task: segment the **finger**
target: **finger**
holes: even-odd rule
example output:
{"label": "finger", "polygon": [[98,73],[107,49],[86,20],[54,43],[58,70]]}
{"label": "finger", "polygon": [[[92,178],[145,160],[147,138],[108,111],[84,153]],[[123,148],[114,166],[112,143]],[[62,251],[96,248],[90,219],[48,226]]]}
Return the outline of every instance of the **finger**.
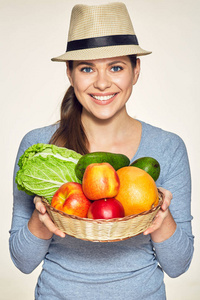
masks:
{"label": "finger", "polygon": [[161,187],[157,188],[163,193],[163,203],[161,207],[162,210],[164,211],[168,210],[167,209],[170,205],[171,201],[173,197],[171,192]]}
{"label": "finger", "polygon": [[65,233],[61,231],[61,230],[57,228],[55,224],[53,223],[51,219],[47,213],[43,214],[45,215],[39,215],[39,218],[42,223],[46,226],[48,230],[54,234],[59,236],[63,238],[64,236],[65,238]]}
{"label": "finger", "polygon": [[46,208],[44,204],[42,202],[42,198],[38,196],[35,196],[33,201],[35,205],[35,207],[39,213],[40,212],[41,214],[45,214],[46,212]]}
{"label": "finger", "polygon": [[162,225],[163,221],[165,218],[167,214],[167,211],[164,212],[160,211],[159,211],[155,217],[155,218],[151,226],[145,230],[143,234],[146,235],[150,234],[155,231]]}
{"label": "finger", "polygon": [[151,226],[146,229],[143,233],[145,235],[151,234],[153,232],[157,229],[159,228],[159,219],[157,222],[156,218],[157,220],[159,216],[156,216]]}
{"label": "finger", "polygon": [[40,202],[42,198],[39,196],[35,196],[33,200],[34,204],[37,204],[35,203]]}
{"label": "finger", "polygon": [[159,190],[163,193],[165,197],[168,197],[172,199],[172,193],[168,190],[167,190],[162,187],[158,187]]}

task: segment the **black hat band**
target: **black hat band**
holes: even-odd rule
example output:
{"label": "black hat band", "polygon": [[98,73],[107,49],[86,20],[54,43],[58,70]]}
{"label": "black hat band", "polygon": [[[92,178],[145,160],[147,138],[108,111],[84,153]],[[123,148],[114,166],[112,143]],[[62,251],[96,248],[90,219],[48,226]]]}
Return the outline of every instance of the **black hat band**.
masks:
{"label": "black hat band", "polygon": [[76,40],[68,42],[66,51],[72,51],[84,49],[94,48],[111,46],[128,45],[139,45],[138,42],[136,35],[110,35],[112,36],[107,36],[91,38]]}

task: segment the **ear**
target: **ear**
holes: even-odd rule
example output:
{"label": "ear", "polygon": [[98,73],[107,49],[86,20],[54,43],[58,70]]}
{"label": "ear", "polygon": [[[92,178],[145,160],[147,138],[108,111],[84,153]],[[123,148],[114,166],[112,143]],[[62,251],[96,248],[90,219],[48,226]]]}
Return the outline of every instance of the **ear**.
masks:
{"label": "ear", "polygon": [[71,71],[69,67],[69,63],[67,61],[66,64],[66,72],[71,85],[72,86],[73,86],[72,75],[71,76]]}
{"label": "ear", "polygon": [[134,86],[137,82],[139,77],[140,71],[140,60],[141,59],[137,58],[136,63],[136,65],[134,69],[134,73],[133,84]]}

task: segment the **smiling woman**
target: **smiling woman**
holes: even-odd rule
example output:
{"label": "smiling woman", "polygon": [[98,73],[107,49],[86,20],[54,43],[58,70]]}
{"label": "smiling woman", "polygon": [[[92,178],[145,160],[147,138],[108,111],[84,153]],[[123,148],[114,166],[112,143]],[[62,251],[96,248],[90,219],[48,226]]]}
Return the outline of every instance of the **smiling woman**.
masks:
{"label": "smiling woman", "polygon": [[[109,106],[107,110],[101,108],[100,105],[107,105],[115,101],[115,107],[116,105],[115,113],[119,112],[119,114],[123,113],[127,114],[126,109],[124,105],[131,95],[132,87],[137,81],[140,70],[140,62],[135,55],[131,55],[114,58],[83,61],[67,61],[67,73],[72,86],[67,91],[63,99],[61,110],[61,115],[60,126],[52,137],[51,142],[59,146],[65,147],[76,151],[82,154],[89,153],[89,144],[83,127],[84,121],[84,117],[89,110],[95,119],[95,113],[99,114],[100,119],[107,119],[113,115],[114,111],[111,111],[112,107]],[[123,96],[124,101],[120,103],[119,98]],[[122,112],[118,110],[120,104],[123,108]],[[97,116],[96,122],[98,119],[98,115]]]}
{"label": "smiling woman", "polygon": [[[106,5],[75,5],[72,11],[66,52],[51,60],[65,62],[67,67],[67,75],[71,84],[62,101],[60,121],[56,124],[37,129],[27,133],[20,145],[16,162],[27,148],[38,143],[49,143],[68,148],[81,154],[103,151],[122,154],[130,159],[130,163],[142,157],[153,157],[159,162],[161,171],[156,183],[163,193],[163,203],[152,225],[144,233],[126,240],[113,243],[94,243],[67,236],[55,226],[48,215],[40,197],[28,195],[14,184],[14,203],[12,227],[10,231],[10,253],[15,265],[24,273],[30,273],[44,260],[42,273],[39,277],[35,291],[35,300],[81,299],[94,300],[105,299],[109,300],[136,299],[150,300],[157,299],[162,300],[166,299],[164,279],[164,272],[172,277],[176,277],[187,271],[191,263],[193,252],[193,238],[191,224],[191,185],[190,170],[186,148],[184,143],[178,135],[161,129],[131,117],[127,111],[127,104],[140,73],[140,56],[152,53],[140,47],[127,10],[123,3],[114,2]],[[91,192],[90,182],[87,183],[87,191]],[[16,163],[14,176],[19,169]],[[126,186],[128,181],[122,176]]]}
{"label": "smiling woman", "polygon": [[120,118],[126,119],[127,115],[125,105],[129,98],[132,92],[132,87],[137,81],[139,70],[139,58],[134,69],[133,70],[131,62],[128,56],[122,56],[122,57],[93,60],[92,63],[88,61],[84,62],[74,61],[73,68],[69,69],[67,73],[71,84],[73,86],[75,95],[82,106],[82,115],[81,120],[83,125],[89,114],[94,122],[100,119],[109,121],[107,120],[118,118],[118,123]]}

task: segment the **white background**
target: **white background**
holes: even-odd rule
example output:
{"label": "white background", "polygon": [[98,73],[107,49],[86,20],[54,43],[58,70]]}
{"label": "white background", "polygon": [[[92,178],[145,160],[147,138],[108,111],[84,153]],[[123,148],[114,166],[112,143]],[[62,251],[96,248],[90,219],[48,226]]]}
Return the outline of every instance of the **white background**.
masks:
{"label": "white background", "polygon": [[[0,213],[1,229],[0,240],[1,238],[0,299],[4,300],[33,299],[34,288],[41,266],[30,275],[21,274],[15,267],[11,261],[8,248],[8,242],[12,211],[12,176],[15,159],[19,144],[22,138],[29,130],[51,124],[59,119],[59,107],[68,83],[65,72],[65,65],[61,63],[51,62],[50,58],[65,53],[69,20],[72,7],[78,3],[92,4],[107,3],[107,1],[69,0],[0,0],[0,17],[1,55],[0,79],[1,107],[0,111],[1,133],[0,163],[1,167],[1,209]],[[124,2],[129,10],[140,45],[147,50],[152,50],[153,54],[141,58],[142,69],[139,81],[135,87],[128,105],[130,115],[167,130],[175,132],[183,138],[187,147],[191,166],[192,178],[192,198],[193,230],[195,237],[195,254],[190,268],[185,274],[178,278],[172,279],[165,276],[168,300],[190,300],[199,299],[200,291],[200,285],[199,272],[200,268],[199,221],[200,209],[199,190],[200,150],[199,117],[200,111],[199,72],[200,68],[199,57],[200,52],[199,29],[200,2],[196,0],[128,0]]]}

